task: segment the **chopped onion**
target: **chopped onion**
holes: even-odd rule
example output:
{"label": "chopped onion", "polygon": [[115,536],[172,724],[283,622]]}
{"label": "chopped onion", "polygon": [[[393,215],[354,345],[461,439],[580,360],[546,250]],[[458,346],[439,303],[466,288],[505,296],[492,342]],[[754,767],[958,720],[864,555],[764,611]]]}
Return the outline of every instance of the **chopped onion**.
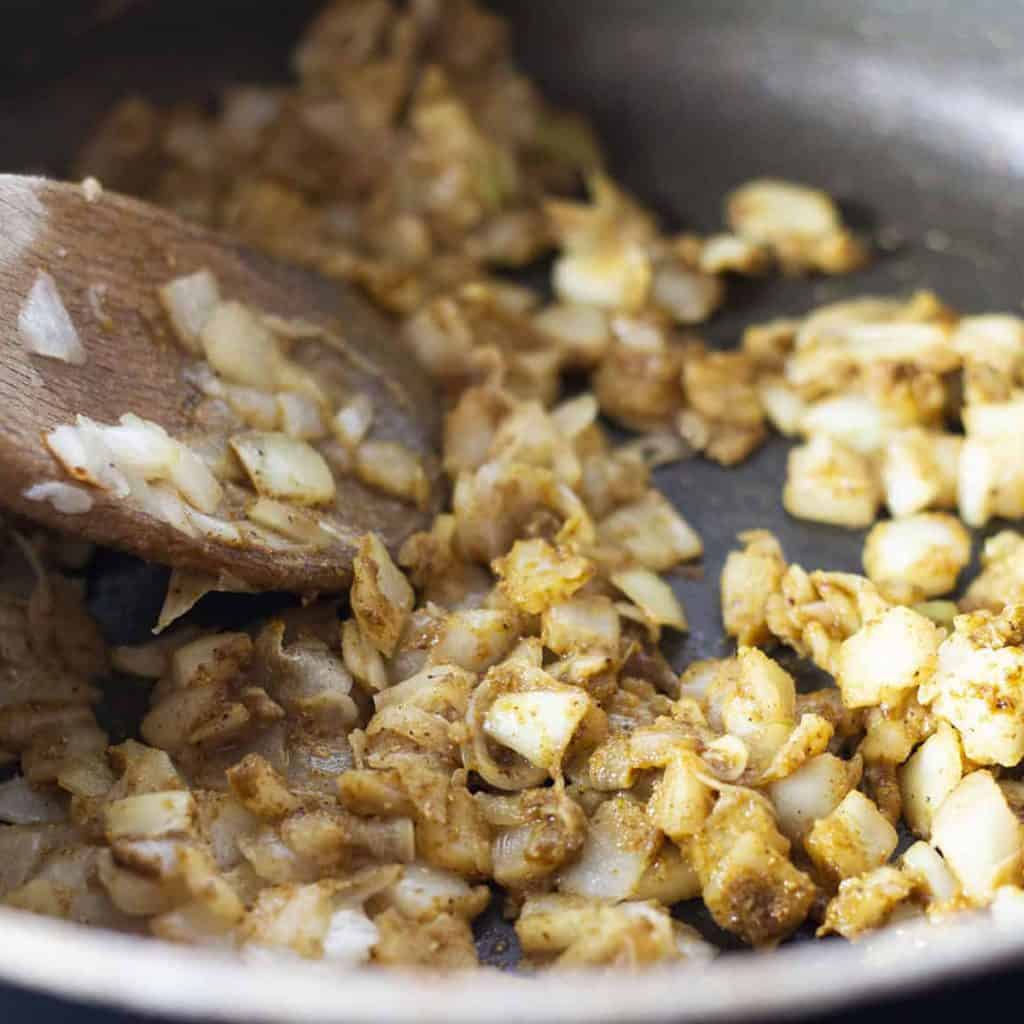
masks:
{"label": "chopped onion", "polygon": [[668,313],[680,324],[693,324],[706,320],[722,301],[724,290],[721,280],[716,276],[692,270],[680,265],[668,264],[660,267],[655,272],[652,284],[652,298],[655,304]]}
{"label": "chopped onion", "polygon": [[158,293],[160,301],[178,338],[187,350],[197,354],[201,353],[200,334],[221,300],[217,280],[210,271],[205,269],[189,275],[176,278],[160,288]]}
{"label": "chopped onion", "polygon": [[635,568],[614,573],[611,577],[611,582],[642,610],[645,616],[656,625],[666,625],[683,632],[689,629],[684,609],[667,583],[652,571],[641,568]]}
{"label": "chopped onion", "polygon": [[88,203],[95,203],[102,197],[103,191],[103,187],[100,181],[96,178],[92,176],[88,176],[82,181],[80,186],[84,197]]}
{"label": "chopped onion", "polygon": [[355,468],[357,477],[370,486],[392,496],[411,502],[421,508],[425,506],[429,496],[429,485],[420,458],[403,445],[395,442],[369,441],[361,444],[357,449]]}
{"label": "chopped onion", "polygon": [[78,486],[55,481],[49,481],[33,485],[22,493],[25,498],[35,501],[46,501],[57,511],[66,515],[77,515],[87,513],[93,506],[93,498],[86,490]]}
{"label": "chopped onion", "polygon": [[231,545],[241,544],[242,538],[238,527],[232,522],[202,513],[193,508],[185,508],[189,520],[198,533],[220,543]]}
{"label": "chopped onion", "polygon": [[601,805],[590,820],[587,837],[579,859],[559,876],[558,887],[560,892],[617,902],[632,896],[653,858],[659,834],[655,827],[647,823],[645,812],[622,797],[615,797]]}
{"label": "chopped onion", "polygon": [[97,424],[80,414],[75,425],[62,425],[49,432],[44,439],[45,444],[72,477],[110,491],[118,497],[125,497],[132,491],[124,474],[114,466],[114,456],[107,445]]}
{"label": "chopped onion", "polygon": [[256,314],[238,302],[220,302],[211,312],[200,333],[200,341],[207,360],[215,371],[233,383],[271,391],[275,383],[280,356],[277,340]]}
{"label": "chopped onion", "polygon": [[230,386],[225,389],[225,399],[232,410],[250,426],[260,430],[276,430],[280,423],[281,410],[276,396],[259,388],[235,386]]}
{"label": "chopped onion", "polygon": [[127,474],[137,474],[148,480],[162,479],[166,477],[177,457],[176,444],[161,426],[129,413],[122,416],[117,426],[98,425],[104,441],[111,452],[118,469]]}
{"label": "chopped onion", "polygon": [[34,283],[19,313],[18,326],[24,346],[30,353],[80,366],[86,363],[86,351],[60,297],[55,281],[49,273],[42,271],[37,273]]}
{"label": "chopped onion", "polygon": [[349,448],[355,448],[367,437],[373,423],[374,411],[371,399],[366,394],[359,394],[340,407],[333,418],[331,424],[334,434],[342,444]]}
{"label": "chopped onion", "polygon": [[275,396],[281,430],[289,436],[299,440],[317,440],[325,436],[327,432],[319,406],[310,397],[292,392],[283,392]]}
{"label": "chopped onion", "polygon": [[323,942],[323,956],[325,960],[346,965],[357,965],[368,961],[373,947],[378,942],[380,935],[377,927],[360,908],[344,907],[332,913]]}
{"label": "chopped onion", "polygon": [[260,497],[246,509],[246,514],[249,519],[284,536],[301,543],[322,546],[328,544],[331,538],[311,515],[303,510],[266,497]]}
{"label": "chopped onion", "polygon": [[335,482],[330,470],[322,456],[308,444],[277,432],[248,432],[231,438],[230,443],[255,488],[260,494],[308,505],[322,504],[331,500],[335,493]]}
{"label": "chopped onion", "polygon": [[67,801],[55,792],[35,788],[21,775],[0,784],[0,821],[15,825],[33,825],[59,823],[67,821]]}
{"label": "chopped onion", "polygon": [[490,707],[484,721],[484,729],[491,738],[522,756],[536,766],[551,770],[557,767],[573,735],[592,703],[585,691],[568,687],[563,690],[538,690],[500,695]]}
{"label": "chopped onion", "polygon": [[223,490],[204,460],[185,445],[176,442],[176,458],[170,468],[170,480],[189,504],[203,513],[210,514],[216,511],[223,497]]}

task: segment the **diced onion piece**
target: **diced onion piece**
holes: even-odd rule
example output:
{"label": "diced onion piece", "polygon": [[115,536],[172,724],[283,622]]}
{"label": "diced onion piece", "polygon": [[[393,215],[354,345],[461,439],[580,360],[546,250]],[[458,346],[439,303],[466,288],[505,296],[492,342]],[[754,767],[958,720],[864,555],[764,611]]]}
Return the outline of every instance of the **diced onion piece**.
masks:
{"label": "diced onion piece", "polygon": [[95,203],[103,196],[103,187],[100,181],[96,178],[92,176],[87,176],[81,181],[80,186],[84,197],[88,203]]}
{"label": "diced onion piece", "polygon": [[632,896],[653,859],[660,833],[647,820],[643,810],[624,798],[614,797],[601,805],[590,820],[585,843],[579,859],[558,876],[557,886],[560,892],[617,902]]}
{"label": "diced onion piece", "polygon": [[32,287],[19,313],[18,326],[22,341],[26,349],[33,354],[79,366],[86,364],[86,351],[61,299],[54,278],[46,271],[39,271],[36,276]]}
{"label": "diced onion piece", "polygon": [[954,590],[959,573],[969,562],[971,547],[971,536],[958,519],[948,514],[922,514],[876,524],[866,539],[863,556],[866,574],[883,592],[897,600],[908,591],[916,597],[934,597]]}
{"label": "diced onion piece", "polygon": [[78,486],[57,481],[46,481],[31,486],[22,493],[27,500],[47,502],[57,511],[65,515],[78,515],[88,513],[93,506],[93,499],[89,492]]}
{"label": "diced onion piece", "polygon": [[129,475],[136,474],[149,481],[167,477],[178,456],[177,443],[157,424],[143,419],[131,413],[122,415],[117,425],[99,427],[104,441],[109,448],[118,468]]}
{"label": "diced onion piece", "polygon": [[275,388],[280,354],[275,336],[252,310],[237,302],[221,302],[214,307],[200,332],[200,341],[207,360],[216,372],[234,383],[269,391]]}
{"label": "diced onion piece", "polygon": [[571,440],[575,440],[596,421],[599,410],[597,399],[592,393],[588,392],[562,402],[551,411],[551,420],[559,433]]}
{"label": "diced onion piece", "polygon": [[806,403],[797,390],[791,387],[780,378],[761,381],[758,386],[758,395],[767,417],[776,430],[786,436],[794,436],[800,432],[807,408]]}
{"label": "diced onion piece", "polygon": [[934,848],[924,841],[917,841],[904,852],[901,860],[904,871],[912,875],[924,889],[924,893],[929,903],[942,904],[953,898],[959,890],[959,884],[941,856]]}
{"label": "diced onion piece", "polygon": [[474,889],[460,876],[451,872],[421,864],[410,864],[404,867],[401,878],[386,891],[389,900],[402,914],[413,920],[428,920],[442,913],[453,913],[460,916],[472,916],[483,894],[479,888]]}
{"label": "diced onion piece", "polygon": [[331,535],[325,531],[311,514],[304,510],[267,497],[261,497],[246,508],[246,516],[254,522],[300,543],[318,546],[325,546],[331,542]]}
{"label": "diced onion piece", "polygon": [[894,414],[881,407],[866,397],[858,395],[838,395],[821,400],[807,407],[801,418],[799,426],[800,431],[808,437],[823,434],[848,447],[863,454],[870,454],[882,449],[900,423]]}
{"label": "diced onion piece", "polygon": [[558,551],[541,538],[517,540],[505,557],[494,560],[492,567],[499,577],[502,590],[513,603],[530,614],[539,614],[548,607],[566,600],[588,581],[594,570],[592,563],[580,556]]}
{"label": "diced onion piece", "polygon": [[227,683],[250,658],[253,647],[252,641],[248,634],[236,632],[225,632],[201,637],[178,648],[171,657],[171,676],[176,686],[182,688],[192,686],[219,685]]}
{"label": "diced onion piece", "polygon": [[216,542],[231,545],[240,545],[242,541],[242,536],[237,526],[232,522],[202,513],[193,508],[187,508],[186,513],[188,518],[198,533]]}
{"label": "diced onion piece", "polygon": [[517,639],[517,617],[505,611],[482,608],[454,611],[446,617],[431,652],[431,660],[438,664],[454,664],[470,671],[484,671],[506,654]]}
{"label": "diced onion piece", "polygon": [[599,648],[609,652],[616,652],[619,646],[620,630],[619,616],[612,602],[606,597],[598,595],[589,597],[576,596],[567,601],[552,606],[545,611],[542,622],[542,637],[545,647],[560,655],[579,650]]}
{"label": "diced onion piece", "polygon": [[651,289],[651,299],[653,304],[665,311],[679,324],[696,324],[704,321],[718,308],[724,296],[724,288],[720,279],[715,275],[692,270],[675,262],[659,265],[654,274]]}
{"label": "diced onion piece", "polygon": [[839,804],[857,781],[848,764],[830,753],[823,753],[807,762],[785,778],[774,782],[768,787],[768,793],[775,807],[780,830],[791,839],[799,839],[811,828],[816,820],[827,817]]}
{"label": "diced onion piece", "polygon": [[856,790],[851,790],[828,816],[817,821],[813,826],[805,841],[805,847],[812,860],[822,870],[838,880],[861,874],[885,863],[895,850],[898,840],[896,831],[871,800]]}
{"label": "diced onion piece", "polygon": [[128,797],[115,801],[107,806],[104,813],[105,833],[111,842],[121,839],[140,838],[161,838],[186,835],[193,830],[197,811],[194,798],[191,793],[181,790],[173,790]]}
{"label": "diced onion piece", "polygon": [[364,637],[381,653],[389,658],[393,653],[415,602],[415,594],[405,575],[395,564],[385,546],[376,534],[368,533],[361,538],[357,555],[354,560],[354,579],[350,594],[351,607]]}
{"label": "diced onion piece", "polygon": [[280,429],[289,436],[301,440],[317,440],[325,436],[327,432],[318,404],[307,396],[289,392],[282,392],[275,397],[279,415]]}
{"label": "diced onion piece", "polygon": [[200,334],[221,300],[217,280],[209,270],[204,269],[192,274],[176,278],[160,288],[158,292],[159,298],[178,339],[188,351],[197,354],[201,353]]}
{"label": "diced onion piece", "polygon": [[142,511],[156,519],[166,523],[189,536],[193,536],[195,532],[185,504],[181,499],[178,491],[168,484],[158,482],[151,485],[140,479],[132,482],[131,495]]}
{"label": "diced onion piece", "polygon": [[585,691],[568,688],[564,690],[536,690],[501,695],[493,703],[485,716],[484,729],[492,739],[516,752],[536,766],[550,770],[557,767],[575,731],[593,703]]}
{"label": "diced onion piece", "polygon": [[664,571],[683,561],[698,557],[704,552],[701,539],[664,496],[651,489],[640,500],[622,506],[601,521],[598,528],[600,538],[606,543],[624,548],[641,566],[656,571]]}
{"label": "diced onion piece", "polygon": [[204,460],[185,445],[178,443],[176,447],[177,457],[171,465],[169,475],[170,482],[193,508],[208,515],[216,511],[223,497],[222,487]]}
{"label": "diced onion piece", "polygon": [[881,468],[881,475],[886,502],[893,517],[903,517],[931,508],[953,508],[957,502],[958,477],[963,438],[954,435],[916,429],[901,432],[891,439],[885,448]]}
{"label": "diced onion piece", "polygon": [[697,833],[703,825],[714,803],[714,792],[697,776],[694,763],[685,757],[675,757],[666,767],[662,777],[656,785],[648,804],[648,816],[659,829],[676,842],[683,842]]}
{"label": "diced onion piece", "polygon": [[707,273],[716,274],[731,272],[746,274],[755,274],[765,270],[767,262],[765,249],[759,244],[738,236],[729,234],[716,234],[706,238],[701,248],[699,259],[700,269]]}
{"label": "diced onion piece", "polygon": [[365,394],[358,394],[338,409],[331,422],[331,427],[338,440],[347,447],[354,449],[366,438],[372,426],[374,415],[372,400]]}
{"label": "diced onion piece", "polygon": [[362,909],[357,907],[341,907],[331,915],[327,930],[322,940],[323,950],[323,959],[332,963],[353,966],[368,962],[373,948],[380,939],[379,930]]}
{"label": "diced onion piece", "polygon": [[248,425],[259,430],[274,430],[279,427],[281,419],[281,408],[275,395],[258,388],[233,385],[225,389],[225,399],[232,410]]}
{"label": "diced onion piece", "polygon": [[1020,874],[1024,840],[1021,824],[1007,803],[1004,795],[989,772],[982,770],[967,775],[946,799],[933,817],[932,842],[942,853],[947,863],[969,896],[976,899],[988,899],[1001,884],[1018,880]]}
{"label": "diced onion piece", "polygon": [[646,300],[650,289],[652,273],[650,260],[643,246],[636,244],[612,244],[590,253],[565,255],[555,262],[552,284],[556,295],[566,303],[576,303],[607,308],[633,310],[641,308]]}
{"label": "diced onion piece", "polygon": [[813,238],[829,234],[842,227],[838,210],[828,195],[818,190],[781,180],[759,179],[747,183],[730,194],[728,198],[728,214],[730,225],[740,236],[754,241],[770,243],[793,236]]}
{"label": "diced onion piece", "polygon": [[652,623],[659,626],[668,626],[682,632],[688,631],[688,624],[683,607],[668,584],[653,572],[647,569],[638,568],[618,571],[610,576],[611,582],[635,604]]}
{"label": "diced onion piece", "polygon": [[873,523],[880,498],[879,488],[872,468],[866,457],[819,433],[803,446],[795,448],[789,454],[787,465],[787,478],[783,494],[783,503],[787,512],[798,518],[850,527],[866,527]]}
{"label": "diced onion piece", "polygon": [[33,787],[24,776],[17,776],[0,784],[0,821],[12,825],[34,825],[65,822],[68,818],[68,810],[66,802],[57,792]]}
{"label": "diced onion piece", "polygon": [[555,339],[565,358],[570,364],[585,367],[594,366],[601,358],[612,341],[606,313],[595,306],[587,305],[556,304],[548,307],[534,318],[534,325],[551,338]]}
{"label": "diced onion piece", "polygon": [[359,445],[355,455],[355,473],[360,480],[377,490],[412,503],[421,508],[425,507],[429,497],[429,484],[420,458],[402,444],[382,441],[366,441]]}
{"label": "diced onion piece", "polygon": [[153,632],[158,633],[189,611],[207,592],[250,592],[250,588],[240,580],[222,574],[217,576],[175,568],[171,573],[166,596]]}
{"label": "diced onion piece", "polygon": [[836,677],[846,705],[853,708],[877,705],[905,690],[914,688],[929,679],[936,666],[939,646],[943,639],[943,632],[928,619],[903,606],[892,608],[866,624],[842,644],[838,653]]}
{"label": "diced onion piece", "polygon": [[988,613],[976,613],[956,620],[955,632],[945,640],[939,649],[937,667],[933,675],[922,682],[918,695],[920,701],[928,705],[933,714],[951,723],[960,735],[965,756],[978,764],[998,764],[1007,767],[1016,766],[1024,756],[1024,725],[1018,708],[1020,680],[1024,671],[1024,647],[1011,643],[993,646],[986,644],[984,630],[992,625]]}
{"label": "diced onion piece", "polygon": [[44,441],[50,451],[72,477],[111,492],[118,497],[126,497],[132,490],[125,476],[114,464],[114,457],[108,446],[98,425],[86,417],[78,415],[75,425],[60,425],[45,435]]}
{"label": "diced onion piece", "polygon": [[916,834],[926,839],[930,836],[934,815],[945,799],[960,782],[964,767],[957,732],[943,721],[934,734],[927,739],[900,769],[899,780],[903,806],[903,814],[908,824]]}
{"label": "diced onion piece", "polygon": [[335,481],[323,457],[306,442],[296,440],[278,432],[248,432],[231,437],[230,443],[256,490],[261,494],[306,505],[315,505],[329,502],[335,496]]}

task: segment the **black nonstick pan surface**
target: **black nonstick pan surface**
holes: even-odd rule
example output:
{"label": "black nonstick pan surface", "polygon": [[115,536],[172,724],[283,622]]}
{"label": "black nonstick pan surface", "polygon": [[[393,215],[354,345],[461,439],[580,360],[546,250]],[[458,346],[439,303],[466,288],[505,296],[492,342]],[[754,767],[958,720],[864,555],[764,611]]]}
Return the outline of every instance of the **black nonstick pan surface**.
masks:
{"label": "black nonstick pan surface", "polygon": [[[839,197],[849,222],[875,240],[876,256],[868,270],[837,279],[735,283],[727,307],[703,332],[714,345],[733,346],[746,323],[793,314],[844,295],[895,294],[926,286],[962,310],[1021,312],[1024,294],[1020,243],[1024,226],[1024,1],[991,0],[498,0],[493,4],[511,19],[521,62],[554,101],[589,114],[608,150],[614,174],[673,226],[710,230],[720,225],[723,194],[748,178],[767,175],[807,182]],[[8,0],[0,12],[0,169],[61,174],[110,102],[133,90],[160,101],[211,97],[225,83],[286,77],[288,49],[318,3],[166,0],[47,4]],[[737,470],[695,459],[660,471],[659,485],[700,532],[705,542],[704,580],[679,579],[692,631],[669,652],[675,665],[727,654],[714,582],[738,531],[760,525],[779,535],[788,558],[810,568],[858,570],[863,534],[789,519],[780,506],[787,444],[776,438]],[[162,599],[165,571],[110,553],[99,557],[91,575],[92,605],[113,641],[143,640]],[[275,600],[209,600],[198,611],[205,622],[243,622]],[[491,962],[507,962],[514,954],[495,914],[480,933],[481,950]]]}

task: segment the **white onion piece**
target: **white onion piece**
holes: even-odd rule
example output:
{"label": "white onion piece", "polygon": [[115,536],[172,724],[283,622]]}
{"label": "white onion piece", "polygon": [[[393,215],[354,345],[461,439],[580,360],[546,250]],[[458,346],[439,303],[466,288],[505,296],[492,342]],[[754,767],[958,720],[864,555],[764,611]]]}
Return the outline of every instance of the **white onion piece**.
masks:
{"label": "white onion piece", "polygon": [[228,573],[223,572],[216,576],[192,571],[175,569],[171,574],[164,603],[161,609],[157,624],[151,632],[158,634],[177,619],[186,614],[207,592],[250,593],[254,591],[250,585]]}
{"label": "white onion piece", "polygon": [[519,754],[537,767],[553,770],[559,764],[572,737],[592,703],[585,691],[574,688],[563,690],[533,690],[521,693],[509,693],[498,697],[488,711],[484,721],[484,730],[495,741]]}
{"label": "white onion piece", "polygon": [[186,446],[177,443],[177,457],[170,467],[169,479],[191,506],[206,514],[213,514],[220,503],[224,494],[221,486],[203,459]]}
{"label": "white onion piece", "polygon": [[306,511],[266,497],[259,497],[246,511],[247,517],[254,522],[300,543],[322,546],[330,542],[330,536],[323,531],[317,521]]}
{"label": "white onion piece", "polygon": [[[586,840],[579,859],[559,875],[557,885],[559,892],[617,902],[633,895],[652,859],[656,843],[639,835],[644,812],[629,805],[625,798],[617,797],[600,806],[589,823]],[[655,830],[651,828],[651,834],[657,836]]]}
{"label": "white onion piece", "polygon": [[53,276],[42,270],[37,275],[28,296],[19,313],[18,326],[24,346],[30,353],[80,366],[86,363],[86,351],[60,297]]}
{"label": "white onion piece", "polygon": [[214,308],[200,333],[200,341],[208,361],[216,372],[233,383],[266,390],[273,389],[280,357],[276,338],[253,312],[238,302],[221,302]]}
{"label": "white onion piece", "polygon": [[255,489],[262,495],[293,501],[300,504],[316,505],[330,501],[335,495],[335,482],[330,470],[322,456],[308,444],[276,432],[248,432],[231,438],[230,445],[241,462]]}
{"label": "white onion piece", "polygon": [[57,794],[32,787],[24,777],[18,776],[0,784],[0,821],[15,825],[32,825],[58,823],[67,821],[67,802]]}
{"label": "white onion piece", "polygon": [[84,197],[88,203],[95,203],[103,196],[103,187],[100,181],[91,175],[82,180],[80,186]]}
{"label": "white onion piece", "polygon": [[93,498],[86,490],[78,486],[56,481],[49,481],[33,485],[23,492],[23,496],[30,500],[48,502],[57,511],[66,515],[77,515],[87,513],[93,507]]}
{"label": "white onion piece", "polygon": [[335,412],[331,425],[335,435],[347,448],[355,448],[364,440],[372,426],[374,411],[371,399],[366,394],[358,394]]}
{"label": "white onion piece", "polygon": [[657,574],[647,569],[635,568],[613,573],[610,580],[615,587],[624,593],[644,614],[654,624],[668,626],[682,632],[689,630],[684,609],[674,594],[670,586]]}
{"label": "white onion piece", "polygon": [[99,426],[104,441],[111,452],[119,470],[127,474],[137,474],[148,480],[164,478],[168,473],[177,456],[175,443],[163,428],[156,424],[142,419],[130,413],[121,416],[118,426]]}
{"label": "white onion piece", "polygon": [[159,298],[176,335],[186,349],[197,354],[201,352],[199,336],[220,300],[219,288],[215,277],[210,271],[204,269],[193,274],[176,278],[158,290]]}
{"label": "white onion piece", "polygon": [[240,544],[242,539],[238,527],[232,522],[202,513],[193,508],[186,508],[186,514],[197,532],[217,542],[231,545]]}
{"label": "white onion piece", "polygon": [[166,483],[159,482],[151,484],[140,478],[134,478],[131,483],[130,494],[141,510],[153,518],[170,525],[179,531],[189,536],[195,536],[195,530],[187,512],[187,508],[176,490]]}
{"label": "white onion piece", "polygon": [[262,430],[276,430],[279,424],[280,414],[278,403],[274,395],[257,388],[232,386],[226,388],[224,396],[230,408],[250,426]]}
{"label": "white onion piece", "polygon": [[319,406],[309,397],[291,392],[282,392],[275,397],[281,430],[289,436],[301,440],[316,440],[325,436],[327,432]]}
{"label": "white onion piece", "polygon": [[402,914],[414,920],[428,920],[440,913],[457,912],[460,905],[471,899],[473,890],[464,878],[452,872],[416,863],[405,866],[401,878],[392,885],[387,892],[391,902]]}
{"label": "white onion piece", "polygon": [[346,965],[355,965],[367,962],[374,945],[379,941],[379,932],[376,925],[370,920],[362,909],[354,907],[343,907],[332,913],[326,934],[323,939],[323,956],[325,960]]}
{"label": "white onion piece", "polygon": [[101,428],[95,422],[79,414],[74,425],[62,425],[47,434],[44,439],[46,445],[71,476],[78,480],[89,483],[111,492],[118,497],[126,497],[132,490],[126,477],[114,464],[114,456],[104,438]]}

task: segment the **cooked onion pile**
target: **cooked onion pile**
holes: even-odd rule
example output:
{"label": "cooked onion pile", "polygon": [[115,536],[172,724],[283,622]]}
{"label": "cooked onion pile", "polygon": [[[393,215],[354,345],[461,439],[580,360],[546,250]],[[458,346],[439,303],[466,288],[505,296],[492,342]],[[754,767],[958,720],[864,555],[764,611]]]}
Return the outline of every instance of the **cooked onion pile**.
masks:
{"label": "cooked onion pile", "polygon": [[[296,86],[230,90],[218,115],[124,102],[88,150],[84,165],[109,187],[137,191],[284,257],[358,284],[395,317],[448,400],[443,460],[452,488],[447,512],[392,553],[371,533],[361,539],[348,601],[321,602],[235,633],[179,627],[144,647],[107,649],[61,567],[70,553],[50,538],[11,536],[38,576],[0,602],[0,752],[21,771],[0,789],[0,886],[7,905],[174,940],[332,960],[452,968],[477,964],[471,927],[498,885],[527,959],[536,965],[638,965],[711,956],[713,949],[668,912],[675,903],[701,898],[718,925],[752,946],[772,946],[805,925],[853,938],[887,923],[1024,900],[1024,789],[1011,772],[1024,759],[1024,537],[1006,530],[985,544],[982,572],[958,604],[948,598],[970,556],[969,526],[1023,513],[1024,322],[1009,316],[961,317],[930,295],[836,303],[797,320],[750,326],[738,351],[709,351],[691,330],[721,304],[729,274],[847,272],[867,258],[827,195],[782,181],[752,181],[726,200],[727,230],[710,237],[670,236],[603,172],[598,148],[580,120],[549,108],[507,59],[503,24],[468,1],[347,0],[328,7],[295,52]],[[423,498],[413,459],[370,441],[372,410],[359,398],[330,411],[280,381],[286,348],[256,312],[221,299],[209,274],[171,281],[162,299],[181,343],[206,360],[203,378],[250,426],[219,455],[256,490],[250,522],[287,537],[296,511],[337,485],[310,441],[330,438],[349,473],[416,503]],[[651,468],[699,452],[726,465],[743,460],[771,426],[805,441],[792,452],[782,501],[793,515],[857,528],[874,524],[864,550],[865,575],[803,570],[764,529],[745,533],[721,572],[722,618],[738,654],[674,671],[657,647],[664,630],[686,631],[686,614],[664,574],[702,555],[700,536],[651,484]],[[133,495],[172,491],[188,518],[212,529],[221,477],[209,452],[195,453],[133,417],[113,427],[83,422],[50,435],[50,449],[81,481]],[[154,681],[139,738],[110,746],[91,710],[108,669]],[[495,274],[555,250],[552,301]],[[798,694],[793,676],[765,652],[780,644],[831,675],[836,685]],[[180,574],[168,599],[168,618],[195,600],[195,582]],[[565,371],[589,373],[588,387],[563,397]],[[640,435],[616,446],[601,416]],[[166,455],[157,470],[140,465],[150,443]],[[40,500],[81,501],[52,487]]]}

